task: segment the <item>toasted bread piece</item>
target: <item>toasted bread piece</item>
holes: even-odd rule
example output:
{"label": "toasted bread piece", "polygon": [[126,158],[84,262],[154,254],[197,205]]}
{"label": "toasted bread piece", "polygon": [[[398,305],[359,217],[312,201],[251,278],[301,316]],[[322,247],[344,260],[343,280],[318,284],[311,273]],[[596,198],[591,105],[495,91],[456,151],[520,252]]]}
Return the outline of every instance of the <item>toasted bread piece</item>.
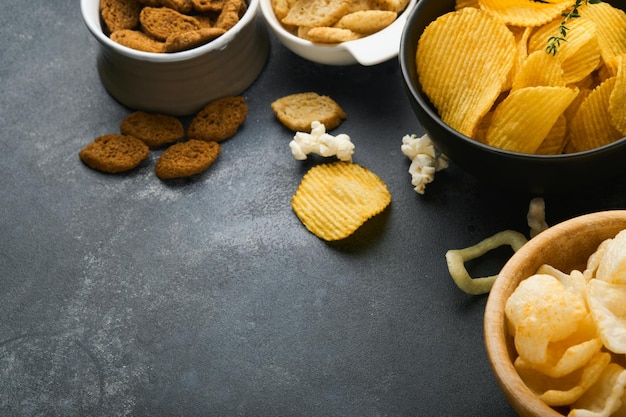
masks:
{"label": "toasted bread piece", "polygon": [[271,107],[279,121],[287,127],[295,132],[300,131],[309,131],[311,127],[311,122],[317,121],[325,125],[327,130],[333,129],[340,125],[342,121],[346,119],[346,113],[334,100],[327,96],[323,96],[313,92],[308,92],[290,95],[280,98],[271,103]]}
{"label": "toasted bread piece", "polygon": [[185,142],[181,142],[168,147],[162,154],[156,163],[155,170],[156,175],[161,179],[170,179],[187,177],[199,174],[203,172],[211,166],[221,151],[221,146],[216,142],[207,142],[193,139]]}

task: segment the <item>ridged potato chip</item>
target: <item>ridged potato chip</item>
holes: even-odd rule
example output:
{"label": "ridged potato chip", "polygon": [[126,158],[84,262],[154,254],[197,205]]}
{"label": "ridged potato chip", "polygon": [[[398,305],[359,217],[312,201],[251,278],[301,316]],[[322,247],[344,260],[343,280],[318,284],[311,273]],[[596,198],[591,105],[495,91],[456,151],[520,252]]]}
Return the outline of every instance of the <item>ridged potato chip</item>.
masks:
{"label": "ridged potato chip", "polygon": [[611,62],[614,57],[621,55],[626,54],[626,13],[622,10],[616,8],[605,2],[591,5],[587,4],[582,6],[579,13],[595,23],[599,46],[602,57],[605,63]]}
{"label": "ridged potato chip", "polygon": [[565,115],[561,115],[541,143],[535,152],[537,155],[555,155],[563,153],[567,143],[567,120]]}
{"label": "ridged potato chip", "polygon": [[564,78],[564,73],[560,62],[557,58],[542,51],[535,51],[529,55],[522,64],[519,71],[513,80],[512,91],[525,87],[544,86],[554,86],[563,87],[567,84]]}
{"label": "ridged potato chip", "polygon": [[295,213],[309,231],[321,238],[328,241],[344,239],[353,233],[363,224],[372,217],[382,212],[391,203],[391,196],[385,183],[375,174],[366,168],[350,162],[336,162],[316,166],[310,169],[304,176],[297,190],[292,199],[292,207]]}
{"label": "ridged potato chip", "polygon": [[612,125],[623,135],[626,136],[626,54],[616,57],[616,78],[614,87],[609,99],[609,113]]}
{"label": "ridged potato chip", "polygon": [[556,122],[577,95],[577,91],[567,87],[559,87],[542,86],[538,87],[527,87],[514,91],[496,108],[489,128],[486,135],[486,142],[490,145],[498,148],[521,153],[535,153]]}
{"label": "ridged potato chip", "polygon": [[569,0],[564,0],[553,4],[538,2],[531,0],[479,0],[479,4],[481,8],[496,16],[508,25],[521,26],[539,26],[549,22],[558,17],[573,3]]}
{"label": "ridged potato chip", "polygon": [[[568,21],[567,26],[569,29],[567,33],[566,41],[561,44],[558,51],[554,56],[560,62],[563,69],[565,79],[568,84],[578,82],[586,77],[599,67],[601,60],[601,54],[596,31],[596,25],[592,20],[585,18],[583,14],[581,17]],[[537,29],[532,35],[529,40],[529,51],[533,52],[537,52],[541,51],[545,53],[546,44],[549,37],[559,33],[559,26],[562,20],[558,19]]]}
{"label": "ridged potato chip", "polygon": [[455,10],[459,10],[466,7],[480,8],[478,0],[456,0],[455,5]]}
{"label": "ridged potato chip", "polygon": [[485,12],[475,8],[467,7],[441,16],[430,24],[424,31],[419,40],[416,56],[417,71],[422,88],[438,111],[444,122],[464,135],[473,137],[480,121],[489,110],[503,89],[513,65],[516,54],[515,38],[505,24]]}
{"label": "ridged potato chip", "polygon": [[609,144],[624,136],[612,125],[608,109],[610,96],[615,84],[616,78],[610,78],[594,89],[581,104],[576,114],[571,121],[569,132],[568,151],[574,151],[579,152],[595,148]]}

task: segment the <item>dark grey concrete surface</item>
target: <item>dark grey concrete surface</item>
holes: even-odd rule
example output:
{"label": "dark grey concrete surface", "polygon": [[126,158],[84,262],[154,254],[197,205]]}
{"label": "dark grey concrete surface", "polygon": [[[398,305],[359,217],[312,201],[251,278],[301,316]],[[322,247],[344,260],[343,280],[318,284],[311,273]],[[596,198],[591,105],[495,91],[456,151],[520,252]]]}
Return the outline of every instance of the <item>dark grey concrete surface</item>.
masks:
{"label": "dark grey concrete surface", "polygon": [[[411,189],[408,160],[400,151],[402,135],[423,132],[409,107],[396,60],[372,67],[327,67],[306,62],[285,49],[272,35],[269,62],[255,84],[244,93],[251,111],[239,135],[223,143],[223,152],[213,167],[199,178],[163,183],[152,172],[159,150],[133,172],[117,176],[103,175],[84,166],[76,154],[96,136],[114,132],[130,110],[119,105],[101,86],[96,69],[97,45],[80,18],[79,1],[7,0],[0,16],[0,416],[373,416],[515,416],[499,390],[487,362],[482,333],[485,296],[468,296],[457,289],[447,273],[444,255],[448,249],[466,247],[506,228],[528,233],[525,216],[531,195],[480,183],[451,164],[420,196]],[[307,231],[292,212],[289,201],[305,171],[321,160],[294,161],[287,146],[293,135],[276,121],[269,104],[282,95],[307,91],[329,94],[343,106],[349,117],[334,133],[348,133],[357,147],[354,161],[373,170],[388,184],[393,200],[389,208],[345,241],[330,245]],[[564,195],[545,196],[549,224],[591,211],[626,207],[625,176],[608,183]],[[509,253],[473,265],[475,274],[493,273]]]}

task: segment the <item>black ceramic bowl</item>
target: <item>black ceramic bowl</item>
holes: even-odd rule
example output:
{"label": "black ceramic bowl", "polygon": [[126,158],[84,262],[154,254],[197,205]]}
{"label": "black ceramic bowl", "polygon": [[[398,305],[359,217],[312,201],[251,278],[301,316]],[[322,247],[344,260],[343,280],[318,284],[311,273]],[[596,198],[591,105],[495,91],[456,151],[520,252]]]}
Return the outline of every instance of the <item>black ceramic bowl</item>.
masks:
{"label": "black ceramic bowl", "polygon": [[[441,15],[454,10],[455,0],[420,0],[409,16],[401,39],[399,59],[407,92],[414,111],[420,123],[440,150],[455,164],[480,179],[505,187],[537,193],[557,193],[576,189],[587,184],[605,181],[626,170],[626,137],[613,143],[590,151],[552,156],[523,154],[502,150],[482,144],[456,131],[443,123],[434,107],[423,92],[417,76],[415,57],[419,38],[427,25]],[[607,1],[618,8],[618,0]]]}

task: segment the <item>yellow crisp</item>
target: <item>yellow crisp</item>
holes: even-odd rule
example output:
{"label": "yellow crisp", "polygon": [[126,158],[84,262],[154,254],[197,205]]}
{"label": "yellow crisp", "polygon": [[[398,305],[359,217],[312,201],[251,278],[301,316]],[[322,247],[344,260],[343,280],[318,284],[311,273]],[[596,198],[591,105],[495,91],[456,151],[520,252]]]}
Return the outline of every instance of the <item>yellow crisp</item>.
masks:
{"label": "yellow crisp", "polygon": [[522,379],[531,390],[538,395],[540,399],[550,406],[561,406],[568,405],[579,399],[594,383],[600,379],[603,371],[609,364],[611,358],[610,354],[603,352],[598,352],[590,361],[587,365],[569,374],[559,378],[551,378],[531,367],[515,362],[516,368]]}
{"label": "yellow crisp", "polygon": [[513,64],[516,54],[515,37],[504,24],[483,11],[469,7],[441,16],[427,27],[420,38],[416,58],[419,80],[424,91],[438,110],[443,121],[454,129],[468,136],[473,136],[481,119],[489,110],[502,90]]}
{"label": "yellow crisp", "polygon": [[524,87],[543,86],[555,86],[564,87],[566,84],[560,61],[557,58],[542,51],[535,51],[528,56],[521,66],[520,70],[513,80],[512,90],[517,90]]}
{"label": "yellow crisp", "polygon": [[328,241],[344,239],[353,233],[370,218],[382,212],[391,203],[391,196],[385,183],[375,174],[366,168],[349,162],[337,162],[315,166],[307,172],[292,199],[292,207],[295,213],[309,231],[321,238]]}
{"label": "yellow crisp", "polygon": [[467,7],[480,8],[478,0],[456,0],[455,5],[455,9],[458,10]]}
{"label": "yellow crisp", "polygon": [[595,148],[609,144],[624,136],[612,126],[608,109],[610,96],[615,84],[615,78],[610,78],[594,89],[581,104],[576,114],[572,120],[569,131],[570,136],[568,146],[568,150],[579,152]]}
{"label": "yellow crisp", "polygon": [[622,10],[616,8],[605,2],[591,5],[592,4],[583,5],[580,10],[580,15],[591,20],[595,23],[598,40],[601,53],[604,62],[611,62],[614,57],[621,55],[626,54],[626,13]]}
{"label": "yellow crisp", "polygon": [[567,290],[563,284],[551,275],[541,274],[535,274],[520,283],[505,304],[505,313],[514,337],[515,347],[520,357],[530,364],[537,365],[548,364],[550,360],[549,349],[550,342],[562,340],[574,334],[588,314],[583,298]]}
{"label": "yellow crisp", "polygon": [[624,404],[623,397],[626,387],[626,369],[615,363],[611,363],[604,368],[597,382],[574,403],[568,417],[586,417],[590,416],[597,417],[624,416],[626,412],[626,404]]}
{"label": "yellow crisp", "polygon": [[537,150],[556,122],[577,95],[577,91],[567,87],[557,87],[541,86],[539,87],[526,87],[513,92],[496,108],[489,128],[486,135],[486,140],[489,145],[506,150],[524,153],[533,153]]}
{"label": "yellow crisp", "polygon": [[563,153],[566,145],[567,120],[564,114],[557,119],[557,121],[544,139],[535,153],[543,155],[555,155]]}
{"label": "yellow crisp", "polygon": [[558,17],[573,3],[569,0],[560,1],[553,4],[536,2],[532,0],[479,0],[479,5],[485,10],[496,16],[507,24],[518,26],[539,26],[549,22]]}
{"label": "yellow crisp", "polygon": [[608,109],[612,125],[623,135],[626,136],[626,53],[616,58],[617,63],[615,84],[612,92],[609,98],[609,107]]}

